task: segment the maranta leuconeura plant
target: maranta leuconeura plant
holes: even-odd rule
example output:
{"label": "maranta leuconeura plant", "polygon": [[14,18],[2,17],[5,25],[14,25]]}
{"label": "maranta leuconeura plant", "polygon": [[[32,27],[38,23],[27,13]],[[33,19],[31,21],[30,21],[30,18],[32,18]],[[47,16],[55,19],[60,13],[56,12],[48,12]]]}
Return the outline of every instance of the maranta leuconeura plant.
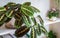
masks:
{"label": "maranta leuconeura plant", "polygon": [[[37,18],[39,21],[39,22],[38,24],[34,16],[34,13],[39,13],[40,12],[36,7],[32,6],[31,7],[31,2],[26,2],[22,4],[18,4],[11,2],[2,7],[0,7],[0,26],[2,26],[2,24],[7,23],[14,17],[15,19],[15,23],[14,24],[17,29],[15,32],[15,36],[17,37],[21,37],[25,35],[26,34],[31,30],[31,32],[29,38],[37,38],[37,35],[40,35],[42,32],[45,33],[47,32],[43,25],[44,25],[44,23],[40,15],[37,16]],[[33,26],[32,24],[33,21]],[[24,24],[24,25],[23,26],[23,24]]]}

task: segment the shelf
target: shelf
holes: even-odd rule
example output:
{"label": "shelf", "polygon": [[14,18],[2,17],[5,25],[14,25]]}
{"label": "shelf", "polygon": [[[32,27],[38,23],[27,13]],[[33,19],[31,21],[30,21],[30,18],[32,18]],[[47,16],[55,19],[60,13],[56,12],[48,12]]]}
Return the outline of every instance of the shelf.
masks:
{"label": "shelf", "polygon": [[60,22],[60,18],[56,18],[58,19],[54,21],[44,20],[44,25],[50,25],[51,24]]}
{"label": "shelf", "polygon": [[16,29],[0,29],[0,35],[2,36],[3,35],[10,34],[14,34],[15,30]]}

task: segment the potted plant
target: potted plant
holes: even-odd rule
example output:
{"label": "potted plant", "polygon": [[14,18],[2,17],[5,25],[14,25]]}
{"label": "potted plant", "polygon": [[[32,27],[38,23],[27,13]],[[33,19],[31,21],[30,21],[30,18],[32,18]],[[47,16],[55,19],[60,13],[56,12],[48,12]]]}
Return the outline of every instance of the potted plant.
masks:
{"label": "potted plant", "polygon": [[59,11],[60,10],[53,8],[49,11],[48,12],[47,16],[49,20],[56,20],[59,16]]}
{"label": "potted plant", "polygon": [[[21,37],[25,35],[29,36],[27,37],[30,38],[37,38],[37,34],[38,35],[40,36],[42,32],[43,33],[47,35],[48,32],[47,31],[44,27],[44,23],[40,15],[37,16],[37,18],[39,21],[39,23],[37,22],[35,16],[34,18],[34,13],[40,12],[38,9],[33,6],[31,6],[31,2],[26,2],[22,4],[18,4],[11,2],[9,2],[9,3],[2,7],[0,7],[0,26],[2,26],[2,24],[7,23],[13,18],[15,19],[15,21],[14,25],[17,30],[16,30],[14,35],[17,37]],[[30,31],[30,34],[27,33]],[[32,23],[33,23],[33,24],[32,25]]]}
{"label": "potted plant", "polygon": [[57,37],[56,33],[51,30],[50,30],[48,34],[48,38],[57,38]]}

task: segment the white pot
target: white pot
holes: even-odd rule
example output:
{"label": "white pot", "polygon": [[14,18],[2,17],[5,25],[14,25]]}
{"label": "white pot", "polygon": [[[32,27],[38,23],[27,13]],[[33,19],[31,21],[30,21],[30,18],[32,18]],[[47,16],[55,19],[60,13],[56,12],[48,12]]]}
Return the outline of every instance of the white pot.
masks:
{"label": "white pot", "polygon": [[55,21],[57,20],[57,17],[53,17],[49,19],[47,16],[47,18],[48,20]]}

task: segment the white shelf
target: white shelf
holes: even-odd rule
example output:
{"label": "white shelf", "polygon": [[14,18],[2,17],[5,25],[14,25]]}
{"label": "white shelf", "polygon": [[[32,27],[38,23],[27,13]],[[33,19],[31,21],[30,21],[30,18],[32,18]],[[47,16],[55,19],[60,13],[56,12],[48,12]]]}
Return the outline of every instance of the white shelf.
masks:
{"label": "white shelf", "polygon": [[0,27],[0,36],[3,35],[10,34],[14,34],[14,33],[16,29],[8,29],[4,26],[6,25],[4,25]]}
{"label": "white shelf", "polygon": [[44,25],[50,25],[51,24],[60,22],[60,18],[56,18],[58,19],[54,21],[44,20]]}
{"label": "white shelf", "polygon": [[0,35],[12,34],[14,34],[15,30],[16,29],[0,29]]}

